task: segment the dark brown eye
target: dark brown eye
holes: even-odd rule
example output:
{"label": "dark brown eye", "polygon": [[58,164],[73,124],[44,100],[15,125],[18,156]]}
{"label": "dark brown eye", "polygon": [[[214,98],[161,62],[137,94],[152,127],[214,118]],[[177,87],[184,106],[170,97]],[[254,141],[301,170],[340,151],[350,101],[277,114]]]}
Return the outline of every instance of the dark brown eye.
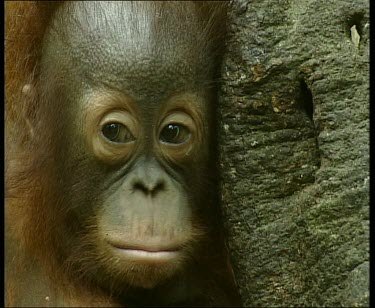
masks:
{"label": "dark brown eye", "polygon": [[127,143],[135,140],[134,136],[132,134],[127,127],[119,123],[109,123],[105,125],[104,125],[102,129],[102,133],[105,138],[112,142],[119,143]]}
{"label": "dark brown eye", "polygon": [[189,138],[191,134],[189,130],[189,129],[182,125],[178,124],[172,124],[169,124],[164,127],[160,134],[160,140],[163,142],[173,144],[180,144],[186,142]]}

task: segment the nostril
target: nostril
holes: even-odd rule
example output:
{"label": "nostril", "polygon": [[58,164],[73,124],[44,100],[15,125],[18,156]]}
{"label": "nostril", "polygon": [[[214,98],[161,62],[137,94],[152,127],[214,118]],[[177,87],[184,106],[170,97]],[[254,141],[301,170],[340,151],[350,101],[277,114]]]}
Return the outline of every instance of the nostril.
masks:
{"label": "nostril", "polygon": [[163,190],[164,188],[164,182],[158,182],[153,190]]}
{"label": "nostril", "polygon": [[150,194],[153,196],[158,192],[164,189],[165,188],[164,183],[165,182],[160,181],[154,184],[148,184],[140,182],[138,182],[134,183],[133,187],[134,191],[141,191],[146,195]]}
{"label": "nostril", "polygon": [[152,196],[153,196],[157,193],[165,189],[164,182],[158,182],[155,186],[151,191]]}
{"label": "nostril", "polygon": [[149,194],[149,190],[141,183],[139,182],[135,182],[137,183],[134,183],[133,187],[134,191],[141,191],[145,194],[147,194],[145,195]]}

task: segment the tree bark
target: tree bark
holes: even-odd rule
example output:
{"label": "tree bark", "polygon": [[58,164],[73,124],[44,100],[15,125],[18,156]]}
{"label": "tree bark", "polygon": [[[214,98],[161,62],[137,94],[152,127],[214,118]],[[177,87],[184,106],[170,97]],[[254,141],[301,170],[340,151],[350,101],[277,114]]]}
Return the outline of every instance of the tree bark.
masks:
{"label": "tree bark", "polygon": [[229,16],[229,34],[228,47],[222,71],[220,138],[223,207],[231,259],[244,306],[369,306],[369,0],[284,0],[232,1]]}

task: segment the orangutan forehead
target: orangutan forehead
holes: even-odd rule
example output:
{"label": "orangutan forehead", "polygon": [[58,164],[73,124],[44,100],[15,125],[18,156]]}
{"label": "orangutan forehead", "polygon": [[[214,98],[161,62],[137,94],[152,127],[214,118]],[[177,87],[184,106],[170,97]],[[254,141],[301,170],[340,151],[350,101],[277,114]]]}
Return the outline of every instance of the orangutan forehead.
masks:
{"label": "orangutan forehead", "polygon": [[176,6],[174,2],[145,1],[137,4],[129,1],[119,2],[108,2],[84,1],[82,2],[69,2],[60,9],[55,16],[51,33],[53,38],[60,40],[61,47],[57,50],[58,54],[65,53],[74,66],[78,66],[90,79],[104,81],[118,88],[125,82],[129,82],[129,76],[136,86],[145,78],[157,82],[163,76],[163,84],[165,85],[165,76],[171,76],[168,84],[175,85],[179,84],[180,80],[193,82],[196,78],[196,68],[206,66],[208,54],[202,49],[197,49],[196,46],[202,46],[201,38],[203,30],[192,3]]}

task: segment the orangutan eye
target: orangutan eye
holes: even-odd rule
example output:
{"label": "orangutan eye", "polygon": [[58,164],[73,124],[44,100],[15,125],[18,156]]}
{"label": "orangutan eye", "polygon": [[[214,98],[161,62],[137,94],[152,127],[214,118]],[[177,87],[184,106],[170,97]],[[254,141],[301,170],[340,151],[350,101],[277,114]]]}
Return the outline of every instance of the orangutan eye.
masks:
{"label": "orangutan eye", "polygon": [[171,123],[171,124],[166,125],[162,130],[160,134],[160,140],[165,143],[176,144],[181,144],[185,142],[190,138],[191,134],[190,130],[186,127],[182,125],[178,124]]}
{"label": "orangutan eye", "polygon": [[103,136],[107,139],[112,142],[119,143],[127,143],[135,140],[134,136],[132,134],[127,127],[120,123],[113,122],[115,123],[108,123],[103,126],[102,131]]}

